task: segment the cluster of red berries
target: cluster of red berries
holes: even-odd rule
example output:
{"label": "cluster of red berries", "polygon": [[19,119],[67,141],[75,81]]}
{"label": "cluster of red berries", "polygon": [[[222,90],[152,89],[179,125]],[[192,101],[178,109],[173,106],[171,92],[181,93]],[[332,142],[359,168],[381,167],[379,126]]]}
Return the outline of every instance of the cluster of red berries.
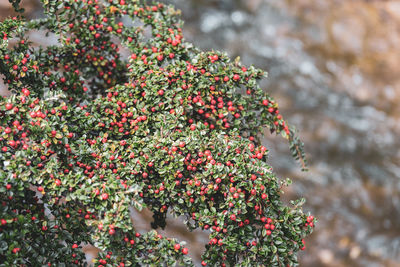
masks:
{"label": "cluster of red berries", "polygon": [[[153,227],[164,227],[167,210],[172,210],[176,216],[186,216],[188,229],[211,229],[210,240],[203,257],[202,265],[234,265],[249,257],[256,259],[255,265],[274,265],[277,258],[290,265],[292,256],[300,249],[295,245],[313,230],[315,219],[303,215],[299,207],[286,207],[280,200],[281,185],[266,162],[268,151],[257,139],[263,126],[288,138],[293,152],[302,160],[301,144],[281,116],[276,102],[259,88],[256,82],[263,77],[263,71],[245,67],[219,52],[202,52],[185,41],[176,11],[163,4],[129,4],[122,0],[101,1],[97,0],[57,0],[43,3],[48,17],[41,22],[41,27],[60,33],[60,45],[31,50],[29,40],[20,39],[12,49],[2,49],[8,45],[0,46],[0,72],[14,95],[0,102],[0,164],[7,169],[0,177],[0,232],[24,225],[28,230],[25,236],[19,231],[11,231],[6,243],[9,248],[6,252],[9,265],[81,264],[85,258],[78,244],[92,242],[106,248],[97,259],[98,267],[108,265],[125,266],[128,261],[140,264],[162,264],[168,262],[189,266],[188,249],[176,241],[151,232],[140,235],[130,225],[130,206],[140,209],[147,206],[154,214]],[[1,24],[4,43],[36,27],[36,23],[26,24],[14,18]],[[37,254],[28,264],[22,252],[31,251],[24,241],[38,231],[45,240],[40,240],[53,257]],[[144,26],[127,27],[121,20],[124,15],[142,21]],[[53,251],[48,241],[63,237],[64,252]],[[272,250],[266,244],[279,239],[284,249]],[[299,232],[293,232],[293,221],[300,221],[307,226]],[[129,63],[122,54],[120,42],[130,51]],[[145,26],[151,26],[151,37],[145,36]],[[53,216],[45,215],[44,204],[48,210]],[[41,200],[34,196],[39,191]],[[34,262],[43,257],[44,262]]]}

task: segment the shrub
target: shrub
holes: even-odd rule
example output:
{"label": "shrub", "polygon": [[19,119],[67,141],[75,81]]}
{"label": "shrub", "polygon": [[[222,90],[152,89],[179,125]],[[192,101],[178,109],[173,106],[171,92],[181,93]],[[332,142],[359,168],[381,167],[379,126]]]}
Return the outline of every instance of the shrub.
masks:
{"label": "shrub", "polygon": [[[173,7],[158,3],[147,4],[143,1],[42,0],[46,18],[28,21],[21,16],[7,19],[0,23],[0,71],[12,95],[0,100],[0,203],[0,266],[58,266],[85,265],[85,255],[79,248],[87,242],[103,250],[95,260],[96,266],[175,265],[193,265],[186,248],[177,239],[160,236],[155,230],[141,234],[133,228],[129,208],[150,209],[154,215],[153,228],[164,228],[167,211],[177,216],[185,216],[188,229],[203,229],[211,231],[202,264],[212,266],[292,266],[297,264],[297,252],[304,247],[304,238],[311,233],[314,224],[313,217],[305,215],[301,210],[302,199],[285,206],[279,195],[288,181],[280,181],[266,162],[268,151],[260,142],[261,128],[266,127],[288,139],[292,153],[304,165],[304,155],[301,143],[279,113],[278,104],[258,86],[257,82],[266,74],[255,67],[245,67],[237,59],[233,62],[224,54],[216,51],[203,52],[184,40],[178,13]],[[37,47],[27,38],[32,30],[55,34],[59,44]],[[19,1],[13,0],[13,6],[20,12]]]}

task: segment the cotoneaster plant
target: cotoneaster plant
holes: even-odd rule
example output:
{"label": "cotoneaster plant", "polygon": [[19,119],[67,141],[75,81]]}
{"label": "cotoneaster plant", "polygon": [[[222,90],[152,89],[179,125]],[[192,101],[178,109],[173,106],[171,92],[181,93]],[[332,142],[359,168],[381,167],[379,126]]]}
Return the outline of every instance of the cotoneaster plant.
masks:
{"label": "cotoneaster plant", "polygon": [[[194,265],[185,246],[176,239],[162,236],[155,231],[140,233],[132,226],[130,208],[149,208],[154,214],[153,228],[164,227],[167,211],[176,216],[185,216],[187,228],[209,230],[209,240],[200,264],[211,266],[296,266],[298,251],[305,248],[304,239],[314,228],[314,218],[302,212],[300,199],[286,206],[281,200],[282,187],[288,183],[277,179],[267,161],[268,150],[260,142],[260,133],[264,126],[286,138],[293,154],[305,168],[302,144],[280,114],[275,100],[258,87],[258,81],[266,75],[262,70],[243,66],[238,60],[233,62],[222,52],[203,52],[184,40],[178,11],[167,5],[135,0],[128,1],[120,0],[41,0],[46,14],[42,19],[27,21],[21,16],[7,19],[0,23],[0,72],[13,95],[0,99],[0,266],[85,266],[86,260],[81,248],[83,244],[92,244],[101,250],[95,261],[95,266],[147,266]],[[58,44],[38,48],[26,38],[32,29],[57,35]],[[19,0],[12,1],[12,5],[20,12]]]}

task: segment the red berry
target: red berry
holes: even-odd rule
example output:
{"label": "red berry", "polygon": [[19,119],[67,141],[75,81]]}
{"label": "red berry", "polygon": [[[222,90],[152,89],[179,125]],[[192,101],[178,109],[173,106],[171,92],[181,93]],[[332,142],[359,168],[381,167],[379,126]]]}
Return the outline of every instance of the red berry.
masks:
{"label": "red berry", "polygon": [[30,91],[28,89],[24,88],[23,87],[22,92],[25,96],[29,96],[30,95]]}
{"label": "red berry", "polygon": [[231,220],[235,221],[236,219],[236,215],[234,214],[233,213],[230,217]]}
{"label": "red berry", "polygon": [[5,107],[7,111],[8,110],[11,110],[13,107],[14,106],[10,103],[6,103]]}
{"label": "red berry", "polygon": [[181,244],[175,244],[174,247],[175,250],[179,250],[181,246],[179,245]]}
{"label": "red berry", "polygon": [[267,106],[269,103],[270,102],[266,99],[264,99],[262,103],[263,103],[264,106]]}
{"label": "red berry", "polygon": [[102,200],[107,200],[109,196],[108,195],[107,193],[103,193],[101,196]]}
{"label": "red berry", "polygon": [[237,74],[234,74],[233,79],[233,80],[238,81],[240,78],[241,77]]}
{"label": "red berry", "polygon": [[182,252],[184,255],[188,254],[188,249],[187,248],[183,248],[182,251]]}

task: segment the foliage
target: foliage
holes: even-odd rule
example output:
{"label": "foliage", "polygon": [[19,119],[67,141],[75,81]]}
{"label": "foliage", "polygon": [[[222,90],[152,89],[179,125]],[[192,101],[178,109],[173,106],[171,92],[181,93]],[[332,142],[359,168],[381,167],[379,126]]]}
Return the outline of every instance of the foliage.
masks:
{"label": "foliage", "polygon": [[[0,266],[57,266],[86,265],[85,256],[79,248],[87,242],[101,249],[95,266],[175,265],[193,265],[186,248],[178,240],[161,236],[154,231],[140,234],[133,228],[129,208],[149,208],[154,214],[153,228],[164,227],[167,210],[177,216],[185,216],[188,229],[210,229],[210,240],[203,257],[202,265],[279,266],[296,266],[298,249],[304,249],[304,237],[312,232],[314,217],[305,215],[300,208],[303,201],[294,201],[289,207],[280,200],[281,189],[286,183],[279,180],[267,163],[268,150],[260,145],[259,134],[264,126],[288,139],[294,156],[304,165],[304,154],[301,143],[279,113],[277,103],[258,86],[257,81],[265,76],[264,72],[253,67],[246,68],[237,60],[233,62],[224,54],[216,51],[203,52],[183,39],[179,14],[173,7],[158,3],[148,4],[142,1],[42,0],[46,17],[39,20],[27,21],[22,17],[9,18],[0,23],[0,72],[13,95],[0,99],[0,203]],[[38,48],[27,39],[33,29],[57,35],[58,44]],[[18,1],[11,1],[18,10]]]}

